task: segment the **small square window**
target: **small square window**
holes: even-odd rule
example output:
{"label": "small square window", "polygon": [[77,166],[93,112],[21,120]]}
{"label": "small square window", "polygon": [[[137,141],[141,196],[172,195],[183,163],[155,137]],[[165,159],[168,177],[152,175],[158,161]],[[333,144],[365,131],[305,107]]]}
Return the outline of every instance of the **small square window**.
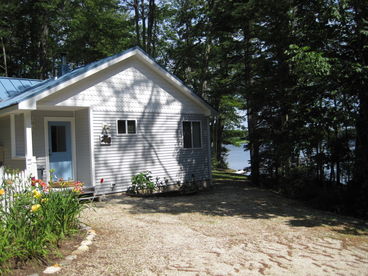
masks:
{"label": "small square window", "polygon": [[118,120],[117,122],[118,134],[126,134],[126,120]]}
{"label": "small square window", "polygon": [[183,121],[183,147],[186,148],[201,148],[201,141],[202,143],[201,134],[201,129],[200,122],[198,121]]}
{"label": "small square window", "polygon": [[134,120],[128,120],[127,122],[128,134],[135,134],[136,132],[136,121]]}
{"label": "small square window", "polygon": [[117,133],[120,134],[136,134],[136,121],[134,120],[117,120]]}
{"label": "small square window", "polygon": [[191,122],[183,122],[183,140],[184,148],[192,148],[191,130]]}
{"label": "small square window", "polygon": [[200,122],[192,122],[192,126],[193,144],[193,148],[200,148],[201,146],[201,133]]}

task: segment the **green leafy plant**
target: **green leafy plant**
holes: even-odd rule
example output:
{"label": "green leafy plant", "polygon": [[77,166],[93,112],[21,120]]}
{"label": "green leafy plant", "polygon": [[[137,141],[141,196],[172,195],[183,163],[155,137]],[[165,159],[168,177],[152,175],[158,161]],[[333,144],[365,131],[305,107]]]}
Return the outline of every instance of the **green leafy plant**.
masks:
{"label": "green leafy plant", "polygon": [[140,193],[144,191],[149,191],[147,192],[152,193],[157,187],[156,183],[154,181],[153,183],[153,178],[150,171],[145,171],[137,174],[133,176],[131,180],[132,184],[131,185],[128,189],[128,191],[135,193]]}
{"label": "green leafy plant", "polygon": [[69,235],[79,230],[79,215],[82,209],[86,205],[81,205],[78,198],[81,191],[82,182],[75,182],[74,187],[65,189],[53,189],[49,184],[37,179],[29,179],[27,188],[21,192],[17,192],[17,181],[20,181],[15,174],[9,179],[1,179],[0,186],[0,274],[7,271],[10,265],[15,265],[32,258],[38,260],[43,261],[50,252],[52,250],[58,246],[60,240]]}

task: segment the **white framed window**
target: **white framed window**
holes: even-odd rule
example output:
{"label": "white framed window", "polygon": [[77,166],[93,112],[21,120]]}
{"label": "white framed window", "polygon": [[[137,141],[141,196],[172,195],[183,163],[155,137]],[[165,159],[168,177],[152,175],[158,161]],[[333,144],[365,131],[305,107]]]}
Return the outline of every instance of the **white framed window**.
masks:
{"label": "white framed window", "polygon": [[183,134],[183,147],[186,148],[201,148],[202,146],[201,128],[201,124],[200,121],[184,121],[182,122]]}
{"label": "white framed window", "polygon": [[137,130],[136,124],[137,126],[136,120],[117,120],[117,133],[118,135],[131,134],[136,134]]}

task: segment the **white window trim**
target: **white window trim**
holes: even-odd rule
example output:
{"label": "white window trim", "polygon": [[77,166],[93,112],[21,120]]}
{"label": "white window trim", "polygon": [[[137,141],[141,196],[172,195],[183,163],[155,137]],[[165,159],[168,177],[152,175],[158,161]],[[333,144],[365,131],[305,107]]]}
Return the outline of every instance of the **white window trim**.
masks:
{"label": "white window trim", "polygon": [[[116,135],[118,136],[133,135],[137,135],[138,130],[137,121],[136,119],[117,119],[116,122]],[[126,133],[119,133],[118,130],[118,121],[125,121]],[[135,128],[136,132],[134,133],[128,133],[128,121],[135,121]]]}
{"label": "white window trim", "polygon": [[48,183],[50,180],[50,176],[49,172],[50,168],[49,157],[49,139],[48,122],[52,121],[59,122],[70,122],[71,124],[71,136],[72,158],[72,163],[73,169],[72,178],[73,180],[77,180],[76,154],[76,150],[75,129],[75,118],[73,117],[44,117],[44,130],[45,148],[46,170],[46,179]]}
{"label": "white window trim", "polygon": [[94,138],[93,125],[94,119],[93,115],[93,111],[90,106],[88,109],[89,115],[89,129],[90,147],[90,156],[91,174],[91,186],[96,186],[97,181],[96,177],[95,168],[95,158],[94,147],[95,143]]}
{"label": "white window trim", "polygon": [[[181,121],[182,135],[182,148],[186,150],[198,150],[203,149],[203,145],[202,128],[202,121],[200,120],[183,120]],[[184,133],[183,122],[190,122],[191,124],[191,141],[192,147],[188,148],[185,148],[184,145]],[[193,147],[193,129],[192,122],[199,122],[200,128],[200,129],[201,147]]]}

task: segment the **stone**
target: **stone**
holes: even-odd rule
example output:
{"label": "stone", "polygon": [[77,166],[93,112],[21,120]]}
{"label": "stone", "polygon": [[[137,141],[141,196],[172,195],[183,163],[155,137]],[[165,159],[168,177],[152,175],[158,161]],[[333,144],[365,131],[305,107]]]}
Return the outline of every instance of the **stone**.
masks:
{"label": "stone", "polygon": [[50,266],[46,268],[43,272],[45,274],[53,274],[59,272],[61,269],[61,267],[57,265],[53,265],[55,266]]}
{"label": "stone", "polygon": [[82,252],[78,250],[74,250],[74,252],[73,250],[71,254],[74,255],[79,255],[83,253],[84,252]]}
{"label": "stone", "polygon": [[78,247],[77,251],[85,252],[89,250],[89,247],[85,245],[82,245]]}
{"label": "stone", "polygon": [[86,231],[90,234],[96,235],[96,234],[95,230],[89,229],[91,230]]}
{"label": "stone", "polygon": [[90,226],[85,225],[81,228],[88,231],[92,229]]}
{"label": "stone", "polygon": [[60,264],[63,268],[64,267],[67,266],[71,264],[72,260],[69,260],[65,259],[61,261]]}
{"label": "stone", "polygon": [[95,237],[95,235],[93,234],[89,234],[86,238],[87,241],[92,241]]}
{"label": "stone", "polygon": [[77,255],[68,255],[68,256],[64,258],[67,260],[68,260],[72,261],[76,259],[77,259]]}
{"label": "stone", "polygon": [[28,276],[39,276],[39,274],[38,273],[35,273],[27,275]]}
{"label": "stone", "polygon": [[85,240],[81,243],[82,247],[83,245],[88,246],[92,245],[92,241],[90,240]]}
{"label": "stone", "polygon": [[88,246],[81,246],[79,247],[78,248],[78,249],[73,251],[71,254],[74,255],[80,255],[89,250]]}

